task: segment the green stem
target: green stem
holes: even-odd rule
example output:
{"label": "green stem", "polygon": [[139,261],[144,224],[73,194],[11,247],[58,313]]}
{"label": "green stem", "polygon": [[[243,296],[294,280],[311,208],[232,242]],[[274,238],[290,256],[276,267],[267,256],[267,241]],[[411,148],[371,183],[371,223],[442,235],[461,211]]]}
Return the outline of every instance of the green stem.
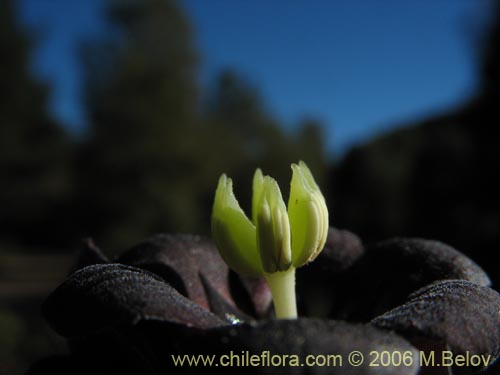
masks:
{"label": "green stem", "polygon": [[295,292],[295,268],[292,266],[289,270],[285,271],[266,274],[265,275],[266,280],[270,288],[276,313],[276,317],[280,319],[297,319],[297,312]]}

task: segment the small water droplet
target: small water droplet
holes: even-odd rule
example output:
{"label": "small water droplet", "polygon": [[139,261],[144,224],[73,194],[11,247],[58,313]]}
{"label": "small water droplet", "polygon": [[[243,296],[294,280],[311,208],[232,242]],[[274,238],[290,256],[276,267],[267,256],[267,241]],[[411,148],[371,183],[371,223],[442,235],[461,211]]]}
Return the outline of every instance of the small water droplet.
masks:
{"label": "small water droplet", "polygon": [[226,313],[225,316],[227,320],[231,322],[231,324],[236,325],[241,323],[241,320],[239,319],[234,315],[229,313]]}

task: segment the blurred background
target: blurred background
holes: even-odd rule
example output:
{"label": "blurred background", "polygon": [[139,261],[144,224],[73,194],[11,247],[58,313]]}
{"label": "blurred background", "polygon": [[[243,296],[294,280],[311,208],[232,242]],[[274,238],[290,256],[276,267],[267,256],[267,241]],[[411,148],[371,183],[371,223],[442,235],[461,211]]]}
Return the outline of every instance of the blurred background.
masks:
{"label": "blurred background", "polygon": [[470,256],[490,274],[497,288],[500,284],[500,273],[493,260],[500,243],[500,225],[497,128],[500,123],[499,89],[500,7],[497,1],[480,0],[367,2],[363,1],[274,2],[255,0],[251,2],[186,0],[0,0],[0,294],[0,374],[21,374],[36,359],[65,350],[62,342],[39,317],[39,304],[70,270],[82,238],[90,235],[110,258],[157,231],[209,234],[209,219],[216,182],[223,171],[232,177],[243,207],[248,209],[252,173],[257,166],[276,178],[285,191],[291,175],[289,164],[302,159],[309,165],[326,196],[333,225],[356,232],[368,243],[394,236],[426,237],[446,242]]}

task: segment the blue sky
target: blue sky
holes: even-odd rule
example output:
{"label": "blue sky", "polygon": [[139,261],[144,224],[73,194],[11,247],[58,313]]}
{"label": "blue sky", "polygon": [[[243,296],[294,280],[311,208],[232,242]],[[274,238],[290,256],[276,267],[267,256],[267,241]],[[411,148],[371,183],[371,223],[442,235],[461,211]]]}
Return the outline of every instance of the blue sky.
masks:
{"label": "blue sky", "polygon": [[[477,72],[475,43],[482,26],[487,19],[488,0],[386,0],[382,1],[360,0],[251,0],[185,0],[181,3],[193,25],[201,60],[200,82],[207,86],[221,69],[229,67],[238,70],[259,88],[270,111],[291,129],[300,119],[312,116],[324,122],[329,153],[340,155],[352,146],[405,121],[421,118],[460,104],[472,95],[476,87]],[[38,32],[39,43],[34,55],[33,69],[37,75],[53,84],[51,107],[56,116],[72,129],[85,127],[85,113],[80,99],[81,75],[77,52],[78,43],[90,37],[97,37],[107,29],[101,16],[103,0],[20,0],[19,14],[23,23]]]}

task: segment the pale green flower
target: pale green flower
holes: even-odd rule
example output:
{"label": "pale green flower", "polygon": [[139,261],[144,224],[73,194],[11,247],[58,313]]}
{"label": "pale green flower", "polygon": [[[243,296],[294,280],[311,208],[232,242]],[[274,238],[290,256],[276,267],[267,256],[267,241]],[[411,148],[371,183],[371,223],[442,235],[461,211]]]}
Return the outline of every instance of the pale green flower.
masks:
{"label": "pale green flower", "polygon": [[324,198],[310,171],[303,161],[291,166],[293,172],[290,189],[290,196],[287,210],[277,183],[272,177],[264,176],[259,168],[255,171],[253,182],[252,211],[252,221],[248,218],[240,207],[233,192],[231,179],[224,174],[220,178],[216,192],[212,215],[212,234],[221,256],[232,269],[243,275],[256,276],[288,270],[292,267],[299,267],[313,260],[319,253],[325,244],[328,230],[328,212]]}

